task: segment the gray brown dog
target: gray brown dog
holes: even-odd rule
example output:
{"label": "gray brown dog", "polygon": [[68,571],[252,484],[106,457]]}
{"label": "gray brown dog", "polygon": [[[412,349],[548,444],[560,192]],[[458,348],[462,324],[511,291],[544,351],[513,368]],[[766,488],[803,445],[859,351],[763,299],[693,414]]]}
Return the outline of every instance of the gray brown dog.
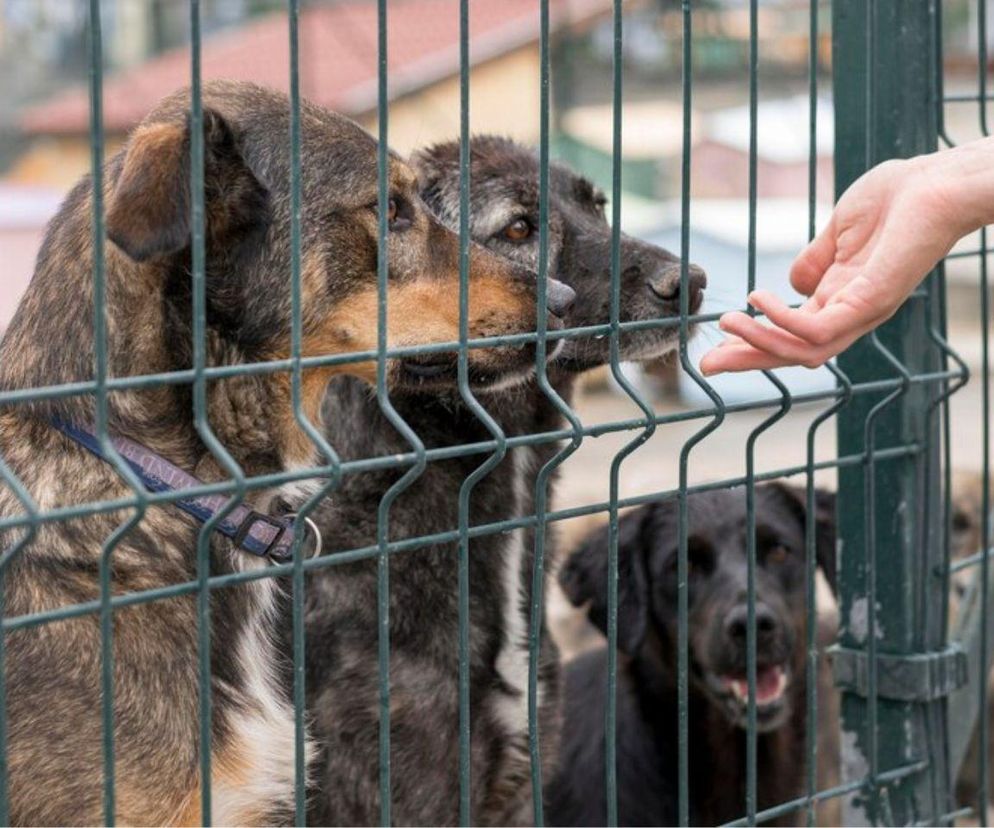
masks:
{"label": "gray brown dog", "polygon": [[[459,820],[457,551],[455,542],[434,542],[391,557],[391,718],[392,818],[398,824],[455,825]],[[529,527],[474,536],[470,546],[471,807],[473,824],[522,824],[533,819],[527,727],[528,641],[534,534]],[[307,593],[307,692],[319,752],[311,821],[317,824],[364,825],[379,820],[376,562],[362,561],[314,572]],[[611,229],[604,216],[605,197],[588,180],[559,164],[549,170],[549,274],[573,287],[578,296],[566,319],[577,327],[607,323],[611,293]],[[539,166],[535,151],[500,137],[480,136],[471,141],[471,236],[507,259],[534,268],[538,262]],[[460,487],[489,454],[476,452],[429,464],[423,475],[393,503],[390,512],[391,540],[448,533],[457,528]],[[533,515],[538,471],[561,448],[558,439],[511,448],[501,462],[475,485],[469,500],[469,525],[475,527]],[[625,235],[620,240],[623,321],[675,320],[679,311],[680,261],[667,251]],[[348,459],[388,456],[410,450],[363,385],[343,376],[331,383],[328,399],[330,442]],[[402,471],[394,469],[349,475],[312,517],[335,534],[330,553],[376,544],[378,503]],[[493,438],[486,427],[456,393],[427,395],[406,389],[391,397],[395,407],[429,448],[470,446]],[[561,412],[533,379],[520,385],[479,393],[478,398],[509,438],[561,429]],[[451,141],[420,152],[413,158],[425,202],[452,227],[459,210],[459,146]],[[542,623],[538,677],[538,719],[545,778],[555,766],[560,731],[558,654]],[[608,361],[608,339],[589,336],[570,338],[548,366],[555,391],[568,400],[579,372]],[[646,358],[671,353],[677,342],[676,326],[647,327],[621,336],[622,359]],[[693,313],[702,303],[703,272],[690,268],[688,305]],[[555,551],[550,526],[548,567]]]}
{"label": "gray brown dog", "polygon": [[[204,86],[207,339],[208,364],[230,366],[287,357],[291,345],[289,103],[284,95],[244,83],[216,82]],[[106,166],[106,272],[109,369],[115,377],[188,369],[191,364],[189,93],[163,100]],[[18,824],[89,824],[103,822],[100,627],[95,613],[15,631],[6,636],[7,764],[11,821]],[[200,824],[197,598],[190,596],[120,607],[113,618],[113,675],[117,821],[130,824]],[[377,144],[365,131],[341,116],[304,103],[302,111],[302,275],[304,356],[375,348],[377,292]],[[211,750],[213,822],[220,824],[261,824],[286,819],[293,794],[293,717],[275,678],[279,652],[271,637],[276,584],[263,578],[211,593],[213,711]],[[34,277],[0,347],[0,388],[8,391],[91,379],[94,360],[90,178],[76,185],[48,229]],[[423,208],[411,168],[394,158],[389,164],[389,343],[394,346],[456,340],[458,332],[458,240]],[[91,396],[71,396],[7,408],[0,413],[0,450],[41,511],[131,495],[115,470],[52,427],[58,421],[93,423],[95,408]],[[116,511],[44,524],[5,569],[4,613],[8,618],[98,600],[101,547],[131,512]],[[319,456],[293,418],[288,376],[262,372],[208,383],[209,426],[248,475],[315,465]],[[171,385],[113,392],[109,400],[110,427],[205,482],[228,477],[196,434],[189,386]],[[117,596],[195,580],[199,523],[172,505],[153,506],[110,552],[111,592]],[[469,263],[471,336],[521,333],[534,327],[536,302],[534,274],[474,246]],[[496,348],[471,352],[471,379],[480,388],[532,370],[533,348]],[[438,388],[454,378],[454,357],[390,359],[390,387]],[[318,424],[326,384],[333,373],[345,371],[371,379],[376,366],[370,362],[304,371],[303,409]],[[266,566],[215,533],[210,548],[213,575]],[[21,516],[25,509],[8,488],[0,492],[0,516]],[[278,490],[250,490],[247,503],[264,514]],[[10,549],[24,530],[7,530],[0,545]],[[567,303],[571,292],[558,285],[551,305]]]}

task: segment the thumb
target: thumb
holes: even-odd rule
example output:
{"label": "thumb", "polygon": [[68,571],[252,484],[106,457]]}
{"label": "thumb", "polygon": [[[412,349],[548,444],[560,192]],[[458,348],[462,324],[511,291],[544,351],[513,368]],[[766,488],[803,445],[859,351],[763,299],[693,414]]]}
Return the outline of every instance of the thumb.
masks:
{"label": "thumb", "polygon": [[807,246],[795,259],[790,272],[790,282],[794,289],[803,295],[809,296],[813,294],[826,271],[834,261],[837,248],[836,222],[833,215],[832,220]]}

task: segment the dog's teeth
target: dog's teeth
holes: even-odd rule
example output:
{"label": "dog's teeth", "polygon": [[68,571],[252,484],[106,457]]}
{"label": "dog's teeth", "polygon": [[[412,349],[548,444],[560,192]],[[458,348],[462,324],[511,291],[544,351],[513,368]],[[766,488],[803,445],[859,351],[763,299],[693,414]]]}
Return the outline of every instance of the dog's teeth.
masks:
{"label": "dog's teeth", "polygon": [[[757,705],[764,706],[777,701],[782,697],[788,684],[788,678],[786,672],[780,667],[772,667],[760,670],[757,676],[756,699]],[[724,685],[738,701],[744,704],[748,703],[749,695],[749,686],[747,678],[739,678],[725,677],[723,681]]]}
{"label": "dog's teeth", "polygon": [[776,696],[778,699],[785,692],[788,682],[786,672],[780,670],[778,677],[778,682]]}

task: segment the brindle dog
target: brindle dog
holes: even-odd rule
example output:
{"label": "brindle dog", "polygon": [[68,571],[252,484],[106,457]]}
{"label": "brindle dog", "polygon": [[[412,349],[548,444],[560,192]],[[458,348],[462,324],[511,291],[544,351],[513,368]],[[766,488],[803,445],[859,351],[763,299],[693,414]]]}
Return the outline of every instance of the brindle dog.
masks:
{"label": "brindle dog", "polygon": [[[392,818],[397,824],[455,824],[459,819],[457,551],[453,541],[423,545],[392,557],[390,597]],[[307,686],[309,707],[320,752],[311,820],[319,824],[362,825],[379,820],[378,756],[376,564],[370,561],[334,566],[310,577],[307,602]],[[470,546],[471,805],[474,823],[516,824],[532,820],[527,729],[528,625],[534,533],[529,528],[476,536]],[[559,165],[551,168],[549,273],[569,284],[578,294],[568,322],[578,326],[607,323],[611,284],[611,232],[604,215],[605,197],[585,179]],[[538,257],[539,170],[535,152],[502,138],[476,137],[471,144],[471,237],[509,259],[535,268]],[[480,452],[433,464],[390,508],[390,539],[409,538],[456,530],[460,489],[466,479],[489,455]],[[469,501],[469,525],[478,526],[534,514],[536,474],[559,448],[558,440],[513,448],[492,472],[476,484]],[[679,260],[655,246],[622,236],[622,320],[658,319],[679,314]],[[343,378],[332,383],[327,404],[338,414],[329,424],[330,441],[348,459],[389,455],[410,450],[362,385]],[[399,471],[352,475],[313,515],[317,521],[337,533],[329,552],[376,545],[377,505]],[[491,440],[487,429],[456,394],[428,396],[407,390],[392,397],[395,407],[430,449]],[[535,382],[477,396],[507,436],[547,433],[562,427],[560,413]],[[424,200],[452,227],[459,210],[458,144],[449,142],[421,152],[414,159]],[[560,730],[558,654],[543,624],[539,668],[539,723],[545,777],[555,763]],[[555,390],[568,400],[578,372],[608,360],[607,339],[570,339],[548,367]],[[675,326],[622,336],[622,358],[652,357],[670,352],[678,340]],[[700,306],[703,272],[691,268],[689,306],[693,312]]]}
{"label": "brindle dog", "polygon": [[[204,86],[208,364],[224,367],[287,357],[291,343],[289,103],[283,94],[243,83],[215,82]],[[125,148],[106,164],[106,271],[109,369],[114,377],[186,369],[191,365],[190,97],[185,91],[163,101],[132,134]],[[93,613],[6,635],[7,763],[11,821],[20,824],[91,824],[103,821],[100,626]],[[116,820],[130,824],[200,824],[197,598],[190,596],[120,607],[113,617],[114,744],[116,751]],[[302,237],[303,355],[375,348],[377,287],[377,144],[361,127],[338,115],[305,103],[302,113]],[[211,593],[213,713],[211,751],[213,821],[220,824],[262,824],[287,819],[293,791],[293,716],[274,677],[279,651],[271,639],[276,585],[264,579]],[[92,187],[88,177],[74,188],[48,229],[33,280],[0,347],[0,387],[7,392],[89,379],[93,372]],[[424,209],[410,167],[394,158],[389,165],[389,343],[396,346],[458,339],[458,239]],[[53,428],[53,419],[91,424],[96,412],[90,396],[69,396],[5,409],[0,416],[0,445],[4,459],[42,511],[130,496],[116,471]],[[19,555],[5,564],[4,613],[9,618],[98,600],[101,547],[130,513],[119,511],[42,524]],[[320,457],[295,422],[286,374],[262,373],[211,381],[207,405],[210,426],[246,473],[255,475],[316,464]],[[195,580],[198,522],[169,504],[153,507],[109,551],[112,594],[119,596]],[[188,385],[158,386],[110,394],[110,426],[207,482],[228,477],[196,434]],[[535,277],[526,269],[476,247],[469,254],[470,328],[474,336],[522,333],[535,324]],[[471,378],[480,388],[532,370],[533,349],[497,348],[471,354]],[[441,386],[452,379],[433,356],[428,379],[422,359],[388,361],[390,386]],[[305,371],[302,407],[318,423],[327,380],[337,370],[373,378],[373,363]],[[266,565],[216,534],[211,537],[211,572],[219,575]],[[0,515],[9,518],[25,513],[13,492],[0,491]],[[254,490],[246,500],[265,512],[276,490]],[[7,549],[23,535],[12,529],[1,540]],[[557,285],[555,298],[563,306],[572,292]]]}

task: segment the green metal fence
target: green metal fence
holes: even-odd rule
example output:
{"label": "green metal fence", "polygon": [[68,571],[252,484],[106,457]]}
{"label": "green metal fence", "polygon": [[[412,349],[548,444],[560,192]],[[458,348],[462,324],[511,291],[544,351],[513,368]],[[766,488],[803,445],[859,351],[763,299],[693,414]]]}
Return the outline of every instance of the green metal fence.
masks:
{"label": "green metal fence", "polygon": [[[303,357],[301,342],[301,146],[298,47],[300,0],[287,0],[292,114],[288,142],[292,163],[291,358],[235,368],[207,365],[200,1],[189,0],[192,59],[191,131],[193,368],[184,372],[124,377],[108,375],[104,263],[101,2],[89,0],[90,118],[92,139],[95,363],[92,381],[0,393],[2,407],[83,394],[93,396],[100,444],[134,492],[133,497],[41,511],[0,457],[0,477],[23,504],[23,513],[0,518],[7,545],[2,566],[27,550],[40,524],[128,508],[130,515],[102,545],[99,600],[29,616],[3,616],[2,633],[96,614],[103,642],[104,808],[108,824],[115,816],[112,638],[115,609],[179,595],[197,595],[201,745],[211,744],[210,595],[261,578],[289,576],[293,592],[293,699],[296,715],[296,823],[306,821],[303,596],[307,572],[361,560],[378,562],[380,820],[391,823],[389,590],[391,558],[433,544],[449,543],[458,551],[459,639],[460,821],[471,824],[469,570],[474,538],[527,526],[535,531],[528,683],[529,742],[533,790],[542,790],[538,723],[538,650],[544,607],[548,524],[603,511],[609,521],[607,762],[608,824],[617,823],[615,762],[619,508],[667,499],[679,501],[679,733],[681,825],[689,823],[687,497],[693,492],[744,484],[749,512],[749,586],[756,578],[755,484],[786,476],[807,484],[807,693],[806,792],[799,798],[759,812],[757,803],[756,606],[751,593],[748,620],[749,727],[746,731],[748,779],[740,824],[755,824],[798,812],[812,825],[817,804],[836,797],[845,801],[846,821],[876,824],[941,824],[970,814],[983,824],[988,803],[988,752],[981,750],[977,802],[956,803],[952,784],[976,721],[982,746],[988,743],[986,683],[993,637],[988,610],[994,579],[986,553],[992,544],[986,520],[978,555],[952,563],[949,552],[951,395],[967,382],[967,366],[945,340],[945,275],[940,267],[888,325],[857,343],[830,368],[838,383],[832,391],[793,395],[772,372],[756,382],[755,400],[727,405],[698,372],[687,351],[692,323],[713,323],[716,314],[688,315],[691,215],[691,111],[694,99],[694,2],[682,1],[681,318],[634,324],[620,322],[620,262],[623,3],[613,3],[614,60],[612,301],[608,320],[585,329],[546,330],[545,283],[549,265],[550,1],[535,4],[540,19],[541,167],[539,291],[535,333],[471,341],[468,330],[470,55],[469,23],[474,4],[460,1],[460,327],[458,343],[389,350],[386,335],[388,156],[387,36],[391,4],[378,0],[379,346],[375,352]],[[199,532],[196,581],[137,593],[113,595],[110,562],[115,548],[152,505],[176,501],[180,493],[148,493],[108,439],[108,397],[113,391],[183,383],[192,387],[195,430],[229,475],[227,482],[205,485],[195,493],[230,495],[229,511],[249,492],[314,477],[322,486],[298,512],[305,516],[347,476],[390,467],[407,469],[379,501],[376,546],[305,560],[297,537],[293,561],[258,571],[220,575],[210,573],[210,537],[220,514]],[[986,1],[978,0],[977,90],[964,96],[943,94],[942,0],[833,0],[832,5],[837,193],[873,164],[954,143],[943,121],[946,106],[977,106],[980,131],[987,135]],[[207,382],[242,372],[290,372],[295,417],[324,459],[319,467],[247,477],[210,428],[206,399]],[[818,649],[816,637],[814,490],[815,473],[838,470],[840,634],[833,665],[842,696],[843,778],[834,788],[818,790]],[[376,360],[376,397],[389,422],[410,442],[408,453],[343,462],[301,408],[302,373],[307,368]],[[491,434],[490,441],[430,451],[394,409],[386,385],[387,357],[458,349],[459,394]],[[535,341],[538,383],[563,416],[560,429],[508,437],[469,389],[468,349]],[[550,342],[579,336],[608,336],[611,374],[643,414],[598,427],[585,425],[549,382],[545,360]],[[621,369],[619,341],[623,331],[679,325],[679,364],[711,400],[705,407],[661,416]],[[391,505],[433,461],[475,455],[481,462],[459,490],[459,526],[442,535],[394,541],[389,530]],[[535,513],[492,524],[471,525],[469,503],[473,489],[514,447],[547,443],[561,447],[535,478]],[[553,508],[548,499],[551,476],[587,438],[608,433],[632,435],[610,464],[610,499],[592,506]],[[679,453],[679,488],[631,497],[619,495],[622,463],[659,429],[688,420],[700,425]],[[755,408],[767,414],[746,440],[744,477],[693,485],[689,469],[695,446],[720,436],[725,416]],[[749,0],[749,254],[741,282],[741,303],[755,285],[759,75],[759,2]],[[756,441],[801,403],[815,406],[807,431],[805,464],[759,471]],[[976,249],[952,255],[978,264],[983,345],[978,378],[982,391],[983,514],[990,514],[988,246],[985,230]],[[809,9],[809,235],[815,233],[818,38],[827,18],[814,0]],[[978,572],[953,635],[948,631],[950,575],[970,569]],[[0,715],[0,823],[7,823],[6,719]],[[838,429],[838,456],[818,459],[815,436],[834,419]],[[211,751],[201,749],[202,819],[211,823]],[[534,822],[543,823],[542,798],[535,797]],[[5,699],[0,645],[0,707]]]}

